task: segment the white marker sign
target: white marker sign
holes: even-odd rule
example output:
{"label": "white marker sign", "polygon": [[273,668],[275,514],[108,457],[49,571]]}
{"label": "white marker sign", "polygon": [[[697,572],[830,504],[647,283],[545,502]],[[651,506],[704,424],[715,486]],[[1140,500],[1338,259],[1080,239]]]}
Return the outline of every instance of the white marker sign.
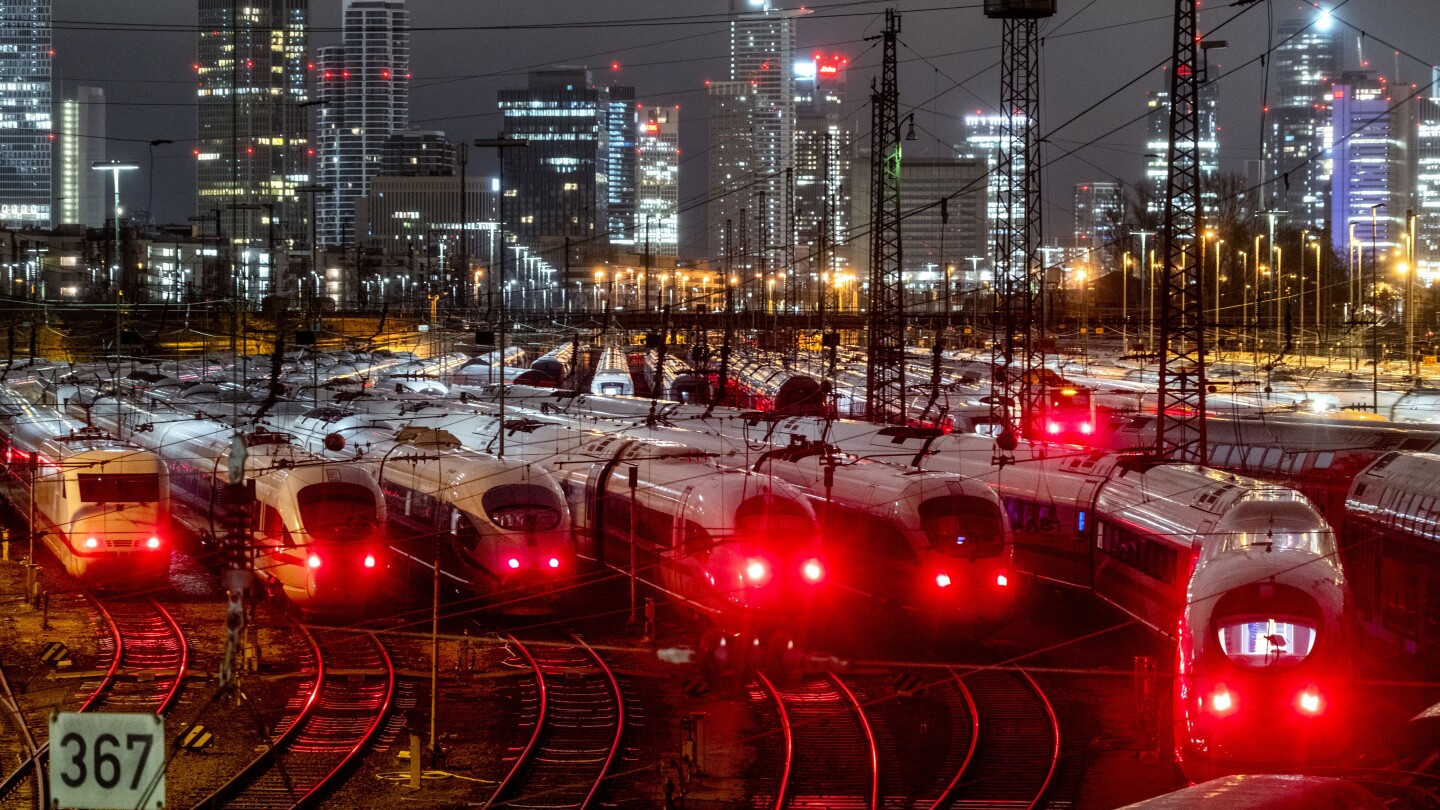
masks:
{"label": "white marker sign", "polygon": [[92,713],[60,713],[51,716],[49,742],[50,795],[55,806],[78,810],[162,810],[165,802],[165,736],[163,719],[153,714]]}

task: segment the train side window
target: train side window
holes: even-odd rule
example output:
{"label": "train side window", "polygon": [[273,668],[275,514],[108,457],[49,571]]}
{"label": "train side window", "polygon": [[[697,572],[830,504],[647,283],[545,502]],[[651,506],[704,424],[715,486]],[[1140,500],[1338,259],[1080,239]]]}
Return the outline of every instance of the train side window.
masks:
{"label": "train side window", "polygon": [[1278,448],[1271,448],[1266,451],[1262,464],[1265,469],[1272,470],[1278,469],[1280,463],[1284,452]]}
{"label": "train side window", "polygon": [[1222,444],[1217,446],[1213,457],[1213,462],[1219,466],[1227,466],[1230,462],[1230,456],[1234,448],[1232,445],[1226,445]]}
{"label": "train side window", "polygon": [[1315,469],[1327,469],[1331,467],[1334,461],[1335,453],[1328,451],[1322,451],[1317,454],[1314,466]]}
{"label": "train side window", "polygon": [[268,545],[279,545],[284,548],[291,549],[295,548],[295,543],[278,510],[273,506],[265,505],[260,515],[260,530],[262,541]]}
{"label": "train side window", "polygon": [[683,540],[684,552],[688,555],[698,555],[708,553],[715,545],[714,539],[704,527],[692,521],[686,521]]}

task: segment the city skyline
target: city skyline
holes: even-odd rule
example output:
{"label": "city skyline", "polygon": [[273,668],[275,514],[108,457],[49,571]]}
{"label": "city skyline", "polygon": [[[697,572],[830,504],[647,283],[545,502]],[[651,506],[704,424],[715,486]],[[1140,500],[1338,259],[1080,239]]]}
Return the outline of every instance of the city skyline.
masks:
{"label": "city skyline", "polygon": [[[498,50],[466,48],[469,60],[447,55],[452,49],[434,46],[468,36],[484,41],[496,36],[491,32],[462,30],[486,22],[467,10],[415,9],[416,52],[413,124],[418,127],[443,130],[455,140],[493,136],[500,128],[493,100],[499,88],[513,82],[515,67],[498,56],[521,42],[549,41],[543,64],[532,50],[512,61],[526,66],[581,60],[607,76],[596,83],[634,85],[642,103],[677,104],[693,112],[682,117],[682,206],[693,204],[708,188],[697,159],[705,151],[704,78],[724,78],[728,53],[727,4],[715,3],[713,11],[678,14],[653,3],[633,2],[608,16],[641,21],[649,10],[661,21],[708,13],[701,21],[682,19],[653,37],[648,27],[613,27],[584,38],[571,28],[552,33],[521,30]],[[1059,127],[1069,116],[1168,57],[1168,22],[1125,0],[1111,0],[1071,22],[1063,4],[1048,41],[1042,92],[1042,133]],[[915,12],[901,51],[902,111],[916,104],[921,142],[907,145],[913,154],[941,154],[963,138],[959,118],[975,109],[986,109],[997,93],[998,27],[986,25],[977,11],[950,11],[951,18],[970,23],[958,43],[936,38],[922,21],[941,20],[940,12]],[[1145,76],[1052,139],[1046,150],[1046,234],[1065,234],[1073,215],[1068,197],[1074,182],[1116,176],[1131,186],[1140,184],[1145,152],[1142,120],[1067,158],[1054,155],[1143,113],[1144,92],[1162,88],[1162,76]],[[172,46],[160,62],[145,62],[107,94],[114,104],[111,127],[117,152],[120,159],[144,158],[143,141],[169,136],[178,146],[156,149],[155,207],[160,221],[183,221],[185,189],[192,183],[181,148],[188,139],[170,122],[158,131],[154,114],[158,109],[181,120],[193,112],[174,99],[173,77],[154,67],[193,58]],[[1243,108],[1257,108],[1260,70],[1250,62],[1261,48],[1264,27],[1242,18],[1221,31],[1231,48],[1211,55],[1222,72],[1222,173],[1238,173],[1259,152],[1258,115],[1247,121]],[[858,82],[874,72],[874,53],[866,53],[862,36],[873,15],[829,16],[822,4],[797,25],[796,53],[824,45],[852,59],[851,72]],[[64,23],[85,20],[104,22],[111,12],[94,2],[72,2],[59,11],[60,73],[78,82],[106,49],[81,45],[96,34],[69,29]],[[1352,12],[1342,7],[1336,20],[1363,23],[1377,52],[1382,38],[1425,57],[1411,30],[1383,11],[1420,7],[1412,0],[1383,0]],[[1103,33],[1081,33],[1096,27],[1118,26],[1137,47],[1094,65],[1098,72],[1055,69],[1066,62],[1092,66]],[[312,48],[339,40],[339,0],[316,0],[310,7]],[[693,214],[683,223],[682,252],[692,255],[705,253],[703,226]],[[162,25],[155,4],[137,3],[129,19],[141,28]],[[141,30],[118,35],[180,44],[176,34]],[[187,9],[159,3],[170,8],[164,24],[185,24]],[[1223,15],[1217,10],[1202,13],[1202,28],[1212,28]],[[493,158],[477,156],[473,165],[492,172]],[[965,80],[961,89],[944,92],[954,78]],[[921,103],[938,89],[942,97],[934,104]],[[1412,61],[1407,70],[1420,77],[1422,65]],[[137,112],[150,108],[144,124],[137,124]],[[1076,87],[1077,72],[1090,77],[1084,86]],[[515,24],[535,24],[516,11]],[[140,194],[144,182],[126,186]],[[576,9],[574,15],[606,16]],[[669,50],[684,52],[670,61]]]}

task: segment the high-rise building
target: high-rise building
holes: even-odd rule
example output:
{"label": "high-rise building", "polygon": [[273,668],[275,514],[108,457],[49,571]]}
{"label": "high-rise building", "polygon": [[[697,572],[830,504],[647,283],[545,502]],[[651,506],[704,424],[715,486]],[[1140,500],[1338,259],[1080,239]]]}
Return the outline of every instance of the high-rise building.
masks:
{"label": "high-rise building", "polygon": [[745,235],[758,214],[753,199],[756,169],[754,121],[756,117],[755,87],[749,81],[717,81],[708,83],[709,121],[708,183],[710,196],[708,207],[710,256],[713,263],[722,263],[729,257],[737,268],[750,267],[754,241]]}
{"label": "high-rise building", "polygon": [[[639,111],[640,123],[637,144],[637,220],[641,225],[640,239],[648,242],[650,254],[673,257],[678,255],[679,230],[678,223],[679,188],[679,106],[640,106]],[[644,228],[648,222],[648,236]]]}
{"label": "high-rise building", "polygon": [[317,237],[322,245],[348,245],[354,234],[355,201],[367,192],[369,178],[380,172],[391,134],[408,126],[408,94],[410,81],[408,11],[403,0],[346,0],[342,11],[343,45],[318,49],[316,91],[319,106],[316,131],[317,183],[331,188],[317,199]]}
{"label": "high-rise building", "polygon": [[443,132],[436,131],[406,130],[392,133],[384,146],[379,174],[394,176],[400,175],[421,176],[451,175],[455,173],[456,150],[454,144],[446,138]]}
{"label": "high-rise building", "polygon": [[52,223],[51,161],[52,157],[52,59],[51,0],[0,0],[0,227],[49,227]]}
{"label": "high-rise building", "polygon": [[1091,263],[1102,263],[1111,254],[1110,247],[1118,243],[1121,225],[1124,221],[1124,197],[1121,184],[1115,181],[1088,181],[1075,184],[1075,208],[1074,246],[1079,250],[1089,252]]}
{"label": "high-rise building", "polygon": [[1416,215],[1415,254],[1420,276],[1432,283],[1440,274],[1440,68],[1433,68],[1428,84],[1413,101],[1413,143],[1411,151],[1414,162],[1415,196],[1413,208]]}
{"label": "high-rise building", "polygon": [[105,136],[106,128],[105,94],[102,87],[78,86],[58,103],[55,116],[57,130],[53,145],[54,224],[80,224],[96,228],[103,227],[112,210],[106,186],[109,174],[92,170],[92,164],[106,160]]}
{"label": "high-rise building", "polygon": [[[988,230],[989,165],[984,156],[964,155],[956,157],[903,157],[901,164],[900,209],[913,214],[906,216],[902,233],[903,269],[908,273],[931,273],[918,279],[938,282],[940,267],[956,267],[951,279],[958,290],[961,279],[971,278],[973,265],[966,263],[967,257],[985,256],[991,242]],[[851,168],[850,180],[853,215],[857,220],[864,218],[870,202],[871,175],[868,161],[855,161]],[[865,267],[868,263],[869,241],[859,238],[847,246],[853,267]],[[948,223],[942,224],[941,210],[937,203],[942,197],[947,199]]]}
{"label": "high-rise building", "polygon": [[605,122],[609,139],[606,160],[608,221],[606,235],[610,244],[629,246],[635,244],[645,223],[636,220],[637,137],[638,115],[634,88],[611,86]]}
{"label": "high-rise building", "polygon": [[[306,49],[308,0],[199,0],[199,30],[197,62],[198,144],[197,213],[208,221],[218,210],[224,239],[231,244],[264,244],[273,237],[277,245],[306,237],[309,207],[300,201],[295,188],[308,184],[308,139],[304,104],[307,100]],[[240,250],[231,252],[231,259],[240,270],[233,278],[205,280],[214,288],[236,289],[255,299],[271,293],[273,279],[266,263],[273,252]]]}
{"label": "high-rise building", "polygon": [[[745,206],[753,223],[750,243],[752,256],[771,269],[781,268],[791,237],[786,215],[787,169],[793,168],[795,113],[794,50],[796,16],[809,12],[773,8],[771,0],[732,0],[730,30],[730,80],[750,83],[754,103],[752,187],[739,193],[755,197],[736,206],[722,203],[717,210]],[[712,230],[724,227],[724,220],[711,217]]]}
{"label": "high-rise building", "polygon": [[819,272],[820,235],[825,234],[825,272],[832,273],[840,269],[843,245],[850,223],[849,187],[846,183],[853,154],[853,134],[844,113],[846,78],[849,59],[840,55],[816,53],[808,60],[797,61],[794,68],[796,85],[796,125],[794,162],[796,254],[802,264]]}
{"label": "high-rise building", "polygon": [[609,88],[595,86],[588,68],[558,67],[530,72],[526,88],[499,90],[505,137],[529,140],[529,148],[502,149],[506,238],[557,265],[564,264],[564,250],[568,239],[574,267],[580,267],[606,252],[609,223]]}
{"label": "high-rise building", "polygon": [[[1013,163],[1008,169],[1015,174],[1023,174],[1026,170],[1025,153],[1009,133],[1023,131],[1025,127],[1024,115],[1009,116],[978,113],[964,116],[966,143],[961,157],[968,155],[985,161],[988,173],[987,216],[987,229],[991,243],[984,254],[994,262],[994,245],[1007,239],[1009,224],[1001,193],[1009,179],[1002,173],[1000,162],[1003,154],[1013,154]],[[1015,201],[1015,217],[1023,223],[1025,215],[1025,200],[1018,197]]]}
{"label": "high-rise building", "polygon": [[[1168,194],[1170,106],[1169,91],[1153,91],[1147,94],[1147,103],[1150,137],[1146,144],[1147,155],[1146,170],[1147,192],[1146,211],[1158,220],[1164,216],[1166,198]],[[1201,85],[1199,101],[1197,141],[1201,192],[1202,220],[1211,217],[1217,209],[1218,193],[1215,183],[1219,169],[1218,86],[1215,82]]]}
{"label": "high-rise building", "polygon": [[1287,212],[1286,220],[1294,227],[1318,230],[1330,225],[1331,174],[1334,168],[1330,153],[1333,142],[1331,85],[1343,70],[1341,36],[1327,8],[1316,11],[1317,17],[1282,21],[1273,35],[1278,45],[1274,54],[1271,91],[1262,137],[1264,188],[1260,198],[1263,210]]}
{"label": "high-rise building", "polygon": [[1405,213],[1410,201],[1407,146],[1400,114],[1392,108],[1391,90],[1385,79],[1370,73],[1344,73],[1333,87],[1333,123],[1335,138],[1333,154],[1331,239],[1337,253],[1345,257],[1352,248],[1368,263],[1377,251],[1383,255],[1399,246],[1405,226]]}

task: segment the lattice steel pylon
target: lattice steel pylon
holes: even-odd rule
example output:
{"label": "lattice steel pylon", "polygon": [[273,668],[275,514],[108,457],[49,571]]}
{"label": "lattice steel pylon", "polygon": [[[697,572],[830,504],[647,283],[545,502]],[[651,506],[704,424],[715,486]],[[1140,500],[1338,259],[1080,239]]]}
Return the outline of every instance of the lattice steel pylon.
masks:
{"label": "lattice steel pylon", "polygon": [[1165,260],[1159,318],[1159,427],[1154,453],[1158,458],[1205,464],[1206,458],[1205,399],[1205,355],[1203,273],[1198,260],[1200,225],[1200,177],[1198,153],[1200,44],[1196,13],[1198,0],[1176,0],[1174,46],[1171,75],[1168,177],[1163,238]]}
{"label": "lattice steel pylon", "polygon": [[901,423],[905,415],[904,351],[906,321],[904,307],[900,193],[901,147],[898,107],[897,49],[900,18],[894,9],[886,9],[881,77],[878,87],[872,86],[871,174],[871,255],[866,398],[868,420],[878,423]]}
{"label": "lattice steel pylon", "polygon": [[996,229],[995,276],[1001,292],[1004,363],[1002,373],[996,377],[996,399],[1018,409],[1018,424],[1011,433],[1036,433],[1035,427],[1043,424],[1047,398],[1042,376],[1044,367],[1044,297],[1045,273],[1040,254],[1042,201],[1040,180],[1039,95],[1039,20],[1055,14],[1055,0],[985,0],[985,14],[1003,21],[1001,73],[1002,132],[996,189],[1002,220]]}

